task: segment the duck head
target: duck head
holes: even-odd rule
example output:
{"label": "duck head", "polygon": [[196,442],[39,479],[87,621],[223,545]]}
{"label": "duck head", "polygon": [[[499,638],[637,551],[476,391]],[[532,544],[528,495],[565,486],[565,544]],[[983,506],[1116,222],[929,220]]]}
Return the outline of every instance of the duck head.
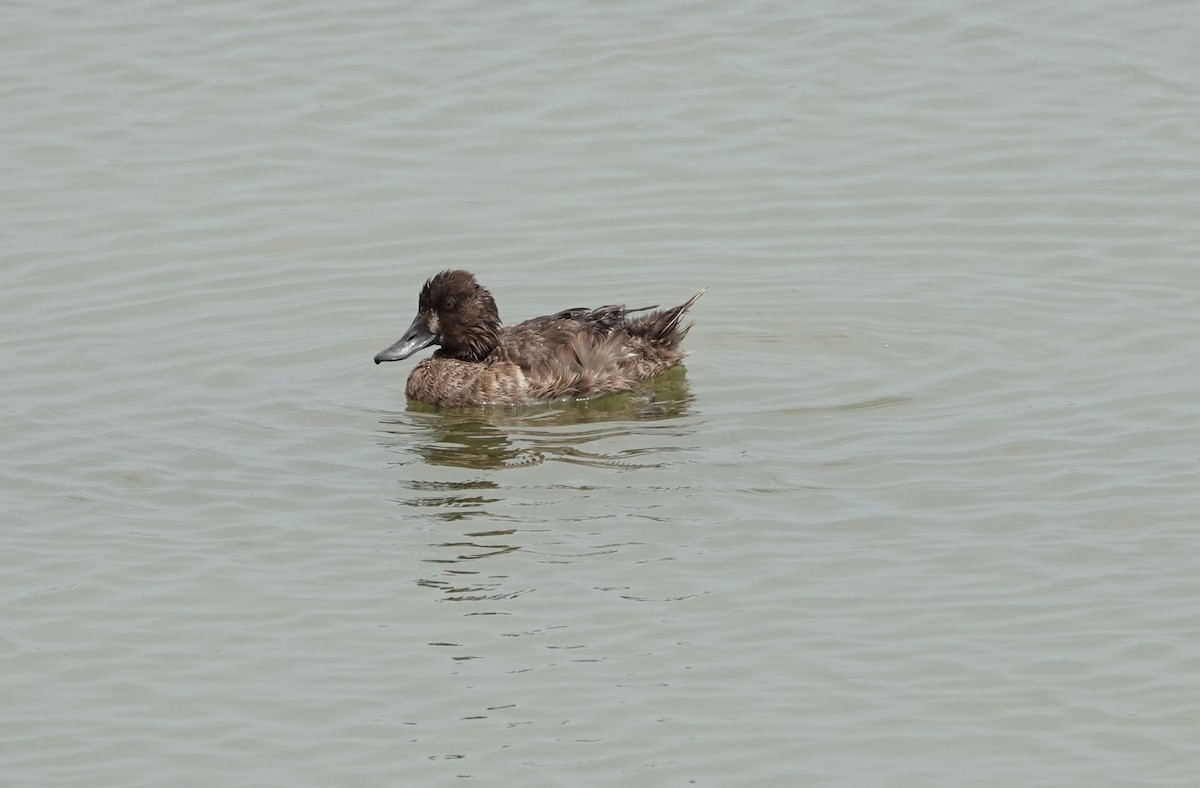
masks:
{"label": "duck head", "polygon": [[426,282],[420,294],[417,314],[411,325],[397,342],[374,356],[375,363],[403,360],[429,345],[440,345],[438,356],[455,358],[467,361],[481,361],[499,344],[500,321],[495,302],[487,289],[479,285],[472,274],[463,270],[450,270],[435,275]]}

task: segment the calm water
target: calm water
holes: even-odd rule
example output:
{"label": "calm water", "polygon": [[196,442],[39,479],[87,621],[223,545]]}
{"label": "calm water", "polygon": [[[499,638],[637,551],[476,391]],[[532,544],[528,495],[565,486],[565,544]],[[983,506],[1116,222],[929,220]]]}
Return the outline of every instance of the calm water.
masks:
{"label": "calm water", "polygon": [[[0,297],[0,784],[18,786],[304,785],[1191,786],[1200,772],[1200,372],[1200,67],[1196,8],[1181,2],[663,3],[436,4],[122,1],[11,4],[0,15],[0,190],[5,208]],[[375,367],[370,359],[408,324],[423,279],[451,265],[474,269],[512,321],[583,303],[677,303],[703,285],[686,365],[634,397],[442,414],[404,402],[405,363]]]}

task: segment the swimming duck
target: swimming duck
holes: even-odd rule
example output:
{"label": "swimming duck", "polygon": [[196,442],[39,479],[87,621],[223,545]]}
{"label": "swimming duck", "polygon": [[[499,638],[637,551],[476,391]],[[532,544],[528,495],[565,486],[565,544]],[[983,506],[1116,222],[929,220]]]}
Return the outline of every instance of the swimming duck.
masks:
{"label": "swimming duck", "polygon": [[629,310],[622,305],[570,309],[503,327],[493,297],[467,270],[447,270],[430,278],[420,292],[417,316],[399,341],[374,356],[375,363],[403,360],[431,344],[440,346],[433,356],[418,363],[407,379],[406,394],[412,399],[443,407],[465,407],[492,404],[513,404],[572,397],[584,398],[634,388],[639,382],[667,371],[687,355],[678,347],[691,326],[679,326],[683,315],[705,291],[701,290],[680,306],[664,309],[653,307]]}

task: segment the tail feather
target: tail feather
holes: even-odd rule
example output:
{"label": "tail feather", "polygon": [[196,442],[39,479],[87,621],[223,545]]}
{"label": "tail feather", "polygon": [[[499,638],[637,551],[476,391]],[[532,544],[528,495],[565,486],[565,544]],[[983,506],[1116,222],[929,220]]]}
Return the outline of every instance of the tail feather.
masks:
{"label": "tail feather", "polygon": [[703,288],[684,303],[676,307],[656,311],[630,321],[628,330],[632,334],[642,336],[649,340],[671,348],[677,347],[689,331],[691,326],[680,327],[680,321],[684,315],[707,290]]}

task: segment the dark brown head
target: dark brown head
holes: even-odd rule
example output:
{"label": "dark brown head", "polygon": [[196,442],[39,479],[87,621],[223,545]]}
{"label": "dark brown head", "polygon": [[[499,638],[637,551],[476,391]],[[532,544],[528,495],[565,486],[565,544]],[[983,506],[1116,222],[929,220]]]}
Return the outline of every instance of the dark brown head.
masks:
{"label": "dark brown head", "polygon": [[426,346],[436,344],[441,347],[436,355],[470,361],[481,361],[498,345],[501,326],[496,305],[489,291],[478,284],[472,274],[463,270],[450,270],[435,275],[426,282],[420,294],[416,318],[400,340],[374,357],[375,363],[405,359]]}

